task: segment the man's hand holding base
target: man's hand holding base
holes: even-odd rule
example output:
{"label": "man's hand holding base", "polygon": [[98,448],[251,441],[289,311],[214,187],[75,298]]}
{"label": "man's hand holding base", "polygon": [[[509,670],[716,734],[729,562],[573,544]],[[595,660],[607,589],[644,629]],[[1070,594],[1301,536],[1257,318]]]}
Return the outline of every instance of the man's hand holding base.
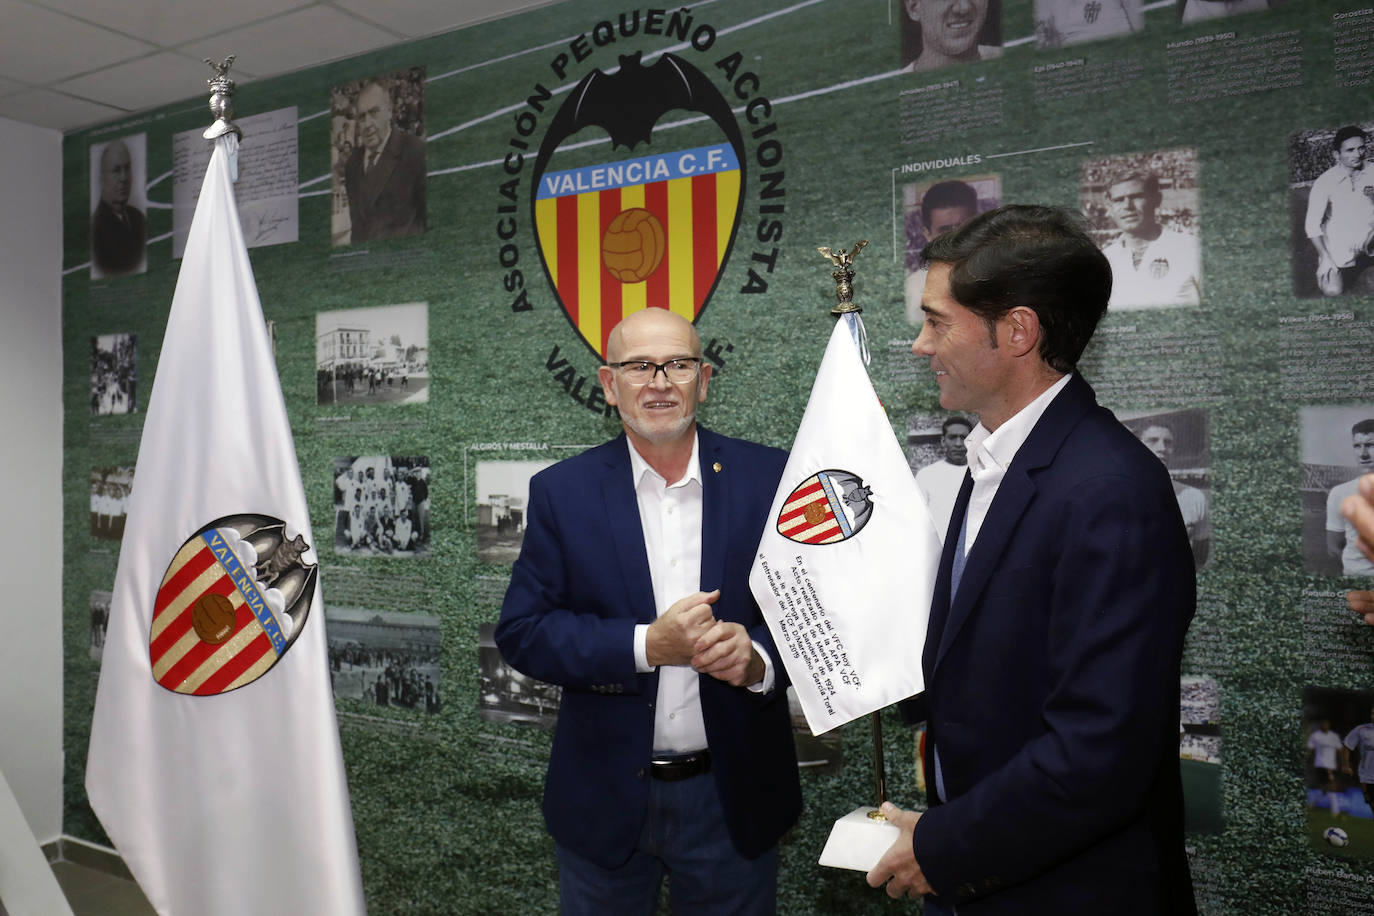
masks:
{"label": "man's hand holding base", "polygon": [[909,893],[914,896],[934,893],[915,858],[913,846],[914,826],[922,815],[918,812],[905,811],[889,802],[884,802],[880,810],[888,821],[899,828],[900,834],[888,850],[867,875],[867,883],[874,888],[885,885],[888,896],[894,899],[900,899]]}

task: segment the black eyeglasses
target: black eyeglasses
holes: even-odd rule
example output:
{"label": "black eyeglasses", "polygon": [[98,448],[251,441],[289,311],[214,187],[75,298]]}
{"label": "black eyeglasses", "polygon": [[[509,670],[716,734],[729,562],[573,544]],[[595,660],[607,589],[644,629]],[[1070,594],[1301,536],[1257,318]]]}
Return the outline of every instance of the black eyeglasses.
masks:
{"label": "black eyeglasses", "polygon": [[664,363],[657,363],[645,360],[633,360],[606,364],[611,368],[619,370],[627,382],[636,386],[649,384],[661,369],[669,382],[679,384],[693,381],[699,374],[701,361],[701,357],[684,357],[670,360]]}

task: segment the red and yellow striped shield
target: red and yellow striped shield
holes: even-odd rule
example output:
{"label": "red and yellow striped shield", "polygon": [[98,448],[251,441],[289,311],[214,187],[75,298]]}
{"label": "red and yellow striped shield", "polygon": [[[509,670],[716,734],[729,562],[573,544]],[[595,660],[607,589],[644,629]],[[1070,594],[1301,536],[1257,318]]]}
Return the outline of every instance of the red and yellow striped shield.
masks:
{"label": "red and yellow striped shield", "polygon": [[163,687],[179,693],[205,696],[224,693],[252,682],[272,668],[298,636],[313,593],[316,568],[299,563],[300,554],[309,547],[300,539],[286,541],[282,534],[284,523],[266,516],[236,516],[218,520],[187,540],[174,556],[157,592],[149,639],[150,660],[154,679]]}
{"label": "red and yellow striped shield", "polygon": [[787,498],[779,514],[776,526],[778,533],[795,542],[807,544],[829,544],[846,540],[854,536],[865,526],[872,511],[871,493],[858,476],[846,471],[832,469],[817,472],[797,486]]}
{"label": "red and yellow striped shield", "polygon": [[712,145],[540,175],[535,203],[536,232],[544,265],[562,306],[586,343],[604,359],[608,333],[624,316],[647,307],[665,307],[694,322],[716,285],[739,215],[742,187],[740,164],[730,143]]}

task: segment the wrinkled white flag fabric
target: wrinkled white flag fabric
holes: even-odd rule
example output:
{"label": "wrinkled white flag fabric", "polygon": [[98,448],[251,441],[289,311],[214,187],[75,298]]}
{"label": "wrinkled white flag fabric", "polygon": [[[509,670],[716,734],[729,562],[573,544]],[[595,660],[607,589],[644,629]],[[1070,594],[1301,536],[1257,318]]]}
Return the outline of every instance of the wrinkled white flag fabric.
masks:
{"label": "wrinkled white flag fabric", "polygon": [[924,690],[921,659],[941,544],[936,528],[887,417],[873,389],[861,356],[863,331],[858,315],[843,315],[833,331],[793,445],[751,573],[750,586],[770,628],[813,733],[819,734]]}
{"label": "wrinkled white flag fabric", "polygon": [[238,143],[230,135],[217,140],[191,227],[148,406],[117,571],[87,761],[86,786],[91,806],[157,912],[177,916],[242,916],[246,914],[360,914],[365,912],[351,812],[329,677],[321,593],[307,507],[274,360],[235,204],[231,174]]}

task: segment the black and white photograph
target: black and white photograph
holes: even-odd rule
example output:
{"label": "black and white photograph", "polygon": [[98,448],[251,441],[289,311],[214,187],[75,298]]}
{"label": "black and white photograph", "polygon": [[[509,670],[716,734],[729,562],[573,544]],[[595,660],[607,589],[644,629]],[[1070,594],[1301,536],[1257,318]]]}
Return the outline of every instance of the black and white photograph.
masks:
{"label": "black and white photograph", "polygon": [[429,553],[430,523],[429,458],[413,456],[362,456],[358,457],[336,457],[333,464],[335,521],[334,544],[336,554],[358,556],[423,557]]}
{"label": "black and white photograph", "polygon": [[90,474],[90,532],[93,537],[101,540],[118,541],[122,538],[127,514],[128,501],[133,481],[134,467],[106,467],[93,469]]}
{"label": "black and white photograph", "polygon": [[91,591],[89,604],[90,608],[89,657],[98,665],[103,655],[111,608],[112,592],[108,591]]}
{"label": "black and white photograph", "polygon": [[317,403],[321,406],[373,404],[409,405],[427,403],[429,398],[429,328],[427,303],[421,302],[316,313]]}
{"label": "black and white photograph", "polygon": [[1374,576],[1374,564],[1358,549],[1356,532],[1339,511],[1344,498],[1355,493],[1357,477],[1374,471],[1374,403],[1354,406],[1301,408],[1299,412],[1301,438],[1300,491],[1302,514],[1303,566],[1306,571],[1320,575],[1345,576]]}
{"label": "black and white photograph", "polygon": [[479,681],[478,711],[481,718],[488,721],[524,723],[551,730],[556,723],[561,697],[561,687],[528,677],[520,673],[506,663],[494,641],[495,624],[488,623],[479,625],[478,640],[478,659]]}
{"label": "black and white photograph", "polygon": [[425,126],[423,96],[425,67],[418,67],[360,79],[334,86],[331,97],[331,170],[333,183],[331,233],[335,247],[422,234],[427,228],[427,179]]}
{"label": "black and white photograph", "polygon": [[1117,310],[1200,305],[1202,293],[1200,242],[1199,162],[1196,149],[1181,148],[1104,157],[1083,162],[1079,197],[1090,235],[1099,243],[1112,268],[1113,285],[1109,308]]}
{"label": "black and white photograph", "polygon": [[1145,27],[1141,0],[1035,0],[1035,26],[1037,46],[1042,49],[1060,47],[1138,33]]}
{"label": "black and white photograph", "polygon": [[137,335],[131,333],[97,335],[91,338],[91,411],[93,415],[131,414],[137,411],[136,389],[137,377]]}
{"label": "black and white photograph", "polygon": [[1118,415],[1124,425],[1134,433],[1167,468],[1172,479],[1175,496],[1185,523],[1197,568],[1203,569],[1210,560],[1213,537],[1211,517],[1211,464],[1209,415],[1205,409],[1186,409],[1143,411],[1119,411]]}
{"label": "black and white photograph", "polygon": [[1308,844],[1318,852],[1374,861],[1374,689],[1350,690],[1311,686],[1302,690],[1302,745],[1305,797],[1304,811]]}
{"label": "black and white photograph", "polygon": [[967,451],[964,441],[977,423],[977,418],[958,413],[933,415],[917,414],[908,418],[905,450],[918,487],[929,508],[937,530],[943,540],[967,467]]}
{"label": "black and white photograph", "polygon": [[1176,0],[1180,21],[1184,24],[1188,24],[1218,19],[1244,13],[1261,12],[1268,10],[1277,0]]}
{"label": "black and white photograph", "polygon": [[906,317],[911,324],[919,326],[923,320],[919,305],[927,271],[921,261],[921,253],[926,244],[940,235],[957,228],[980,213],[994,209],[1002,204],[1001,178],[996,173],[908,184],[902,187],[906,272],[904,290]]}
{"label": "black and white photograph", "polygon": [[146,134],[140,133],[91,145],[90,150],[90,278],[97,279],[147,272]]}
{"label": "black and white photograph", "polygon": [[1224,828],[1223,799],[1221,776],[1222,750],[1222,710],[1220,685],[1213,677],[1185,675],[1180,678],[1180,773],[1183,783],[1185,806],[1185,828],[1191,832],[1219,832]]}
{"label": "black and white photograph", "polygon": [[553,464],[553,460],[476,461],[477,553],[480,562],[510,566],[518,556],[524,536],[530,477]]}
{"label": "black and white photograph", "polygon": [[[234,195],[246,247],[251,248],[296,242],[299,236],[299,196],[300,186],[298,146],[299,116],[297,106],[235,118],[235,123],[244,134],[239,149],[239,177],[234,186]],[[172,257],[180,259],[183,255],[191,223],[214,146],[205,142],[201,128],[175,133],[172,137]]]}
{"label": "black and white photograph", "polygon": [[997,58],[1002,55],[1002,3],[998,0],[899,0],[901,34],[900,63],[904,72],[923,72],[953,65]]}
{"label": "black and white photograph", "polygon": [[327,606],[325,611],[330,675],[335,701],[356,701],[341,708],[351,711],[364,711],[371,707],[389,707],[438,714],[441,709],[441,635],[439,617],[430,614],[380,611],[364,608]]}
{"label": "black and white photograph", "polygon": [[1292,287],[1296,296],[1310,298],[1348,294],[1368,295],[1374,292],[1374,165],[1370,161],[1374,156],[1374,120],[1296,132],[1289,140]]}

